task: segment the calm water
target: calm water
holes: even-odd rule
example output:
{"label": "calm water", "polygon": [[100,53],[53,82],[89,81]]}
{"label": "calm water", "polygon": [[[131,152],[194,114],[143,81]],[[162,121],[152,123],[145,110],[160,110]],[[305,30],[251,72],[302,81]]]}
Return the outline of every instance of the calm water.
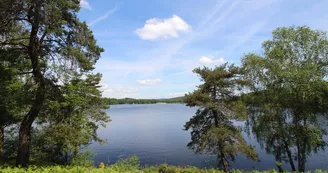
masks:
{"label": "calm water", "polygon": [[[191,108],[187,107],[182,104],[153,104],[149,105],[113,105],[107,112],[113,121],[109,123],[106,128],[100,128],[98,131],[99,137],[107,139],[108,144],[100,145],[95,143],[91,145],[91,150],[97,153],[95,160],[96,164],[102,162],[109,163],[113,163],[120,158],[124,158],[133,155],[138,156],[142,165],[155,165],[165,163],[172,165],[191,165],[199,167],[215,167],[216,163],[216,156],[211,156],[194,154],[194,152],[186,147],[187,144],[190,140],[190,133],[183,130],[183,126],[194,114],[197,108]],[[252,134],[248,135],[244,134],[246,141],[253,146],[259,155],[260,162],[255,162],[247,159],[240,154],[236,159],[236,161],[231,164],[233,168],[248,170],[253,169],[264,170],[276,168],[274,156],[268,154],[261,147]],[[319,153],[310,155],[306,164],[306,170],[324,169],[328,170],[328,152],[320,151]],[[283,169],[290,169],[289,164],[283,164]],[[234,122],[238,125],[244,126],[244,122]]]}

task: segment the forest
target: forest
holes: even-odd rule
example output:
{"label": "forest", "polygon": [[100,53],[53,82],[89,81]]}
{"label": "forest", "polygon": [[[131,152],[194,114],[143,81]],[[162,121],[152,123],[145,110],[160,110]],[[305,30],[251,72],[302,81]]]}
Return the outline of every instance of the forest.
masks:
{"label": "forest", "polygon": [[[242,129],[233,124],[233,120],[246,121],[248,129],[255,133],[257,139],[269,154],[273,155],[276,161],[277,171],[282,172],[287,168],[282,168],[282,163],[287,163],[289,170],[303,172],[307,170],[305,164],[312,152],[322,152],[328,143],[323,137],[328,132],[319,125],[327,121],[328,97],[328,39],[326,31],[314,30],[306,26],[278,27],[272,33],[272,38],[263,42],[261,53],[247,53],[242,57],[240,66],[224,63],[213,68],[205,67],[194,68],[193,72],[200,78],[201,84],[183,97],[168,99],[135,99],[129,98],[119,99],[102,97],[101,84],[102,74],[94,72],[95,66],[104,51],[97,43],[93,33],[85,22],[80,21],[77,15],[80,5],[78,0],[0,0],[0,135],[0,160],[1,172],[20,171],[14,166],[36,170],[33,166],[39,167],[56,165],[61,166],[72,166],[72,170],[79,166],[86,171],[83,165],[94,167],[87,152],[81,152],[92,142],[106,143],[98,136],[97,129],[104,126],[112,120],[104,111],[114,104],[184,103],[188,106],[198,108],[197,112],[184,126],[184,130],[190,131],[191,139],[187,146],[196,153],[217,155],[217,171],[231,172],[231,164],[241,153],[251,160],[259,161],[258,155],[242,136]],[[146,168],[145,172],[184,172],[210,172],[210,170],[201,170],[197,168],[182,168],[165,166]],[[122,160],[123,165],[141,172],[137,164],[130,165]],[[118,172],[118,167],[107,167],[107,168]],[[124,172],[134,172],[127,168]]]}
{"label": "forest", "polygon": [[148,104],[165,103],[183,103],[184,97],[173,97],[175,98],[161,99],[143,99],[125,98],[121,99],[111,98],[105,98],[107,104],[111,105],[120,104]]}

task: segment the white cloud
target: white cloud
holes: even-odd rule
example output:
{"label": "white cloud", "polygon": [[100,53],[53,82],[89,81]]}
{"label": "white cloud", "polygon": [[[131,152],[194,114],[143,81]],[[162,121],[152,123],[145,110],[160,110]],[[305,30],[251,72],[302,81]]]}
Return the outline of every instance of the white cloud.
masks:
{"label": "white cloud", "polygon": [[117,4],[113,9],[109,10],[106,14],[103,15],[88,23],[89,26],[91,26],[101,21],[106,19],[118,9],[118,8]]}
{"label": "white cloud", "polygon": [[109,86],[105,84],[101,84],[101,86],[100,90],[102,91],[102,95],[103,97],[118,98],[125,98],[127,97],[132,98],[136,98],[140,97],[138,93],[139,90],[137,88],[125,87],[109,87]]}
{"label": "white cloud", "polygon": [[155,85],[161,83],[162,81],[162,80],[158,78],[156,79],[149,79],[141,80],[137,80],[137,83],[141,85]]}
{"label": "white cloud", "polygon": [[227,62],[222,58],[215,59],[212,57],[202,56],[199,60],[200,63],[203,64],[204,64],[208,65],[217,63],[219,64]]}
{"label": "white cloud", "polygon": [[[266,36],[267,31],[263,31],[264,27],[269,28],[271,34],[271,26],[266,26],[269,20],[277,17],[272,16],[279,10],[280,3],[276,0],[261,1],[258,8],[249,2],[258,2],[254,0],[241,1],[239,0],[223,0],[213,4],[208,4],[207,8],[200,9],[202,16],[197,20],[193,21],[193,25],[192,31],[186,35],[182,36],[182,31],[177,32],[178,39],[167,40],[159,44],[155,44],[150,47],[147,46],[144,48],[138,45],[135,49],[131,46],[125,45],[136,44],[130,40],[118,40],[118,44],[122,44],[122,47],[128,47],[122,55],[124,58],[109,57],[103,58],[98,61],[96,70],[98,70],[104,74],[104,78],[110,80],[123,87],[133,87],[141,89],[137,92],[128,93],[129,97],[140,94],[134,98],[141,97],[139,96],[150,98],[164,98],[169,96],[170,92],[173,98],[174,92],[188,91],[194,89],[195,85],[199,85],[198,80],[190,70],[200,65],[200,58],[204,55],[211,60],[208,62],[212,62],[222,57],[238,57],[233,53],[238,53],[240,48],[251,50],[256,50],[261,43],[248,42],[255,37],[260,36]],[[140,87],[136,81],[139,79],[155,79],[149,76],[165,76],[165,79],[161,78],[164,82],[157,87]],[[196,45],[196,44],[213,41],[217,43],[225,43],[215,45],[214,49],[208,49],[205,44]],[[193,84],[188,89],[184,88],[176,88],[172,85],[176,83],[182,86],[186,82]],[[135,61],[129,61],[124,57],[135,57]],[[229,61],[235,63],[240,60],[231,58]],[[109,41],[104,38],[99,37],[100,41]],[[125,72],[130,72],[130,76],[125,76]],[[259,13],[263,14],[257,20]],[[172,78],[166,78],[169,74]],[[214,50],[220,51],[218,52],[211,52]],[[196,47],[191,47],[195,43]],[[131,81],[136,82],[131,85]],[[143,29],[144,25],[139,28]],[[165,89],[170,88],[170,90]]]}
{"label": "white cloud", "polygon": [[174,14],[171,18],[165,19],[154,18],[147,20],[143,28],[138,28],[135,32],[141,39],[148,40],[165,39],[173,37],[175,38],[179,37],[178,32],[185,32],[190,30],[191,28],[185,21],[178,16]]}
{"label": "white cloud", "polygon": [[90,5],[87,0],[80,0],[80,6],[83,8],[90,10],[92,9]]}

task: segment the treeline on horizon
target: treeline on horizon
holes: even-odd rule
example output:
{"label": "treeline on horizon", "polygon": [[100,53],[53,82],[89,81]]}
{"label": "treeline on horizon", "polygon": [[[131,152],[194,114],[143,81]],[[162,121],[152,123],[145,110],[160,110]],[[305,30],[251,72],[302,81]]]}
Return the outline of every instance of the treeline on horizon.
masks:
{"label": "treeline on horizon", "polygon": [[105,99],[107,104],[111,105],[120,104],[149,104],[166,103],[182,103],[184,102],[184,98],[183,96],[181,97],[177,97],[165,99],[143,99],[125,98],[120,99],[114,98],[103,98]]}

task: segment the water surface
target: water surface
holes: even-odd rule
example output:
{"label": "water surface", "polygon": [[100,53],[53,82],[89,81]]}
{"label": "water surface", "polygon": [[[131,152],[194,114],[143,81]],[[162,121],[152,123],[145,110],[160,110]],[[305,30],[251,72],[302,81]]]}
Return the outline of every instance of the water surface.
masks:
{"label": "water surface", "polygon": [[[110,163],[114,163],[120,158],[135,155],[139,157],[141,165],[156,165],[164,163],[182,166],[187,165],[191,165],[199,167],[216,167],[216,156],[194,154],[194,152],[186,147],[187,144],[190,140],[190,132],[182,130],[184,124],[196,113],[196,108],[189,108],[182,104],[148,104],[138,105],[134,105],[112,105],[110,109],[106,111],[112,120],[105,128],[100,128],[97,133],[101,138],[105,138],[108,142],[102,146],[96,143],[91,145],[91,150],[97,153],[95,160],[96,164],[101,162]],[[255,149],[259,155],[260,162],[248,160],[242,155],[237,156],[236,160],[231,165],[232,168],[248,170],[255,169],[261,170],[276,169],[274,156],[267,154],[256,140],[253,134],[243,134],[247,142],[255,147]],[[309,155],[306,170],[324,169],[328,170],[328,152],[321,151],[318,153]],[[244,126],[245,122],[235,122],[236,125]],[[289,169],[289,164],[283,164],[283,169]]]}

